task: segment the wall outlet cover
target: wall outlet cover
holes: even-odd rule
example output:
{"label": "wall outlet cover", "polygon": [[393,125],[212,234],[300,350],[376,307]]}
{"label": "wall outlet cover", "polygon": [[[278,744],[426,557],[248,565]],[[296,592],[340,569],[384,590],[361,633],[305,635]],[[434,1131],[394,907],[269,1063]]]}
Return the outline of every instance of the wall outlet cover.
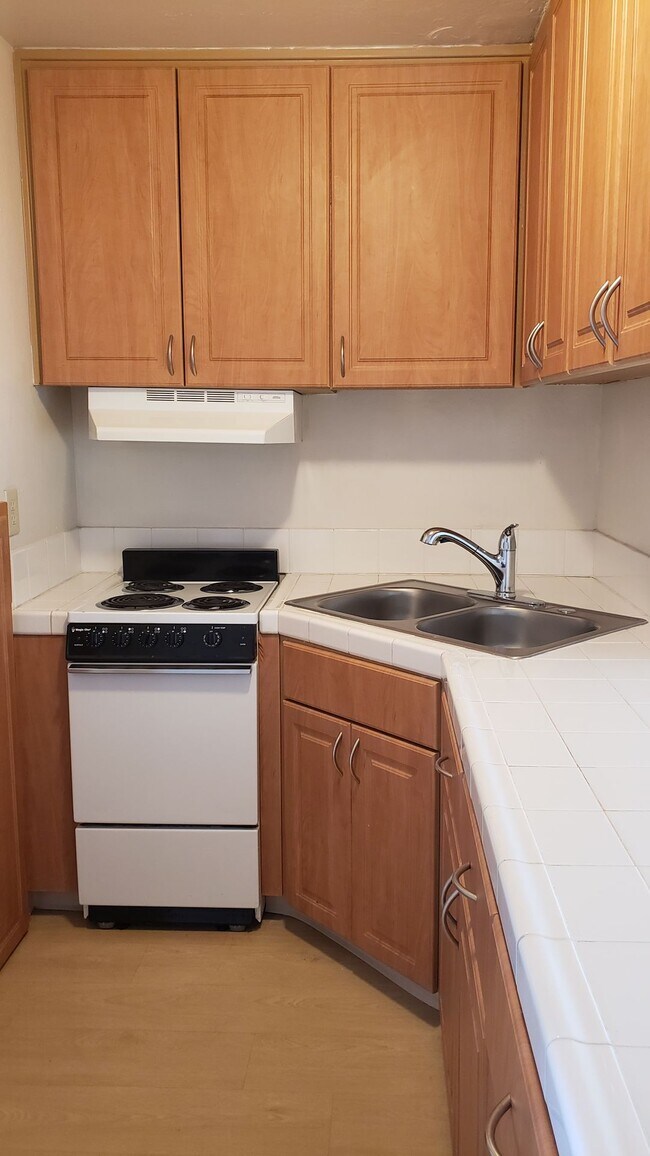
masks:
{"label": "wall outlet cover", "polygon": [[8,508],[9,537],[12,537],[18,534],[20,530],[20,523],[18,497],[18,492],[16,488],[7,488],[4,495]]}

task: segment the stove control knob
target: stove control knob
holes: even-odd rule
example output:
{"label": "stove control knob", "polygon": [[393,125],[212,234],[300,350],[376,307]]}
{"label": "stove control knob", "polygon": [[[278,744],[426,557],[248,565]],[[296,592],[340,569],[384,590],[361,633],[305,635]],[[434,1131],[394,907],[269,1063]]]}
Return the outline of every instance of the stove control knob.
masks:
{"label": "stove control knob", "polygon": [[185,638],[184,632],[179,627],[173,627],[166,633],[164,638],[165,644],[173,648],[177,648],[183,645]]}
{"label": "stove control knob", "polygon": [[217,647],[221,644],[222,640],[221,634],[213,628],[211,628],[203,635],[203,641],[205,645],[212,648]]}
{"label": "stove control knob", "polygon": [[123,628],[119,628],[116,632],[114,639],[115,645],[120,648],[125,648],[131,643],[131,635],[129,631]]}
{"label": "stove control knob", "polygon": [[149,628],[144,628],[140,633],[138,641],[144,647],[148,649],[153,648],[156,644],[158,640],[158,636],[154,631]]}
{"label": "stove control knob", "polygon": [[91,649],[98,649],[103,646],[106,638],[105,632],[101,628],[94,627],[90,632],[89,641]]}

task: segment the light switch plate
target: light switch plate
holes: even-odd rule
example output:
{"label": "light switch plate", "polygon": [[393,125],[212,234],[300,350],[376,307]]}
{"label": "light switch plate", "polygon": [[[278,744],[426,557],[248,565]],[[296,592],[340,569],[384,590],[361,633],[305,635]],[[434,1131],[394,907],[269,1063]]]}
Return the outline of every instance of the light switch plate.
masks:
{"label": "light switch plate", "polygon": [[20,523],[18,497],[18,492],[16,488],[7,488],[4,495],[8,506],[8,512],[9,534],[10,537],[17,535],[20,530]]}

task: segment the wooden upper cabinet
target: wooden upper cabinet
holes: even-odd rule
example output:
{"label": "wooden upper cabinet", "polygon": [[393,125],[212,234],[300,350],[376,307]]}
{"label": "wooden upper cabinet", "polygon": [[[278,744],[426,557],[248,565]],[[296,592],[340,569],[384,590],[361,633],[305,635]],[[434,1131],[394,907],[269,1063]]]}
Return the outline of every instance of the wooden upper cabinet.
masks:
{"label": "wooden upper cabinet", "polygon": [[28,73],[28,103],[36,244],[42,375],[44,384],[182,385],[182,325],[178,194],[175,69],[171,67],[30,67]]}
{"label": "wooden upper cabinet", "polygon": [[[531,59],[529,82],[529,111],[524,292],[521,379],[524,384],[545,377],[561,376],[566,372],[569,329],[568,251],[571,202],[570,166],[571,148],[571,113],[573,101],[576,9],[574,0],[553,0],[538,32]],[[541,364],[535,366],[535,356]]]}
{"label": "wooden upper cabinet", "polygon": [[[551,69],[550,39],[547,26],[537,38],[530,63],[528,137],[526,175],[525,248],[521,372],[522,383],[538,380],[540,372],[529,346],[544,318],[546,247],[546,222],[548,211],[547,187]],[[541,346],[538,339],[535,346],[537,352]]]}
{"label": "wooden upper cabinet", "polygon": [[557,376],[566,372],[570,329],[569,312],[570,297],[567,270],[571,260],[569,251],[571,199],[570,167],[571,155],[571,135],[570,128],[573,106],[576,18],[575,0],[554,0],[545,19],[548,31],[549,81],[549,111],[546,189],[547,206],[545,228],[545,253],[542,319],[545,323],[536,342],[543,365],[542,376]]}
{"label": "wooden upper cabinet", "polygon": [[568,368],[572,370],[607,364],[611,355],[600,319],[600,304],[613,277],[614,229],[616,207],[615,170],[621,76],[621,56],[624,0],[576,0],[578,47],[576,58],[576,80],[572,177],[573,194],[572,239],[569,264],[572,270],[571,295],[571,326]]}
{"label": "wooden upper cabinet", "polygon": [[186,378],[188,385],[278,387],[327,386],[329,379],[329,292],[328,269],[329,177],[329,69],[323,65],[179,69],[179,90]]}
{"label": "wooden upper cabinet", "polygon": [[429,990],[435,990],[437,947],[435,940],[437,811],[437,786],[434,765],[435,754],[364,729],[353,727],[351,735],[352,815],[352,940],[362,949]]}
{"label": "wooden upper cabinet", "polygon": [[520,90],[521,67],[517,62],[455,63],[340,65],[332,67],[333,285],[333,383],[335,387],[382,387],[454,385],[512,385],[513,355]]}
{"label": "wooden upper cabinet", "polygon": [[650,70],[650,6],[646,0],[627,0],[626,51],[625,56],[618,212],[618,230],[616,259],[612,268],[612,277],[621,277],[620,292],[613,297],[609,312],[610,321],[617,332],[619,344],[614,353],[615,360],[650,356],[650,269],[648,258],[650,247]]}

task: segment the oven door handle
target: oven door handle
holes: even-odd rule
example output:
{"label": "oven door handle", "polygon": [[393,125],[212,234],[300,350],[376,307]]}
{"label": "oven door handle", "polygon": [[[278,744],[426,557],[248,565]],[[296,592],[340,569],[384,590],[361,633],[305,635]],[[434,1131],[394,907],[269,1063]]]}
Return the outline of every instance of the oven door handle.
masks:
{"label": "oven door handle", "polygon": [[250,675],[253,669],[252,665],[212,665],[192,666],[140,665],[118,664],[94,665],[79,663],[69,663],[67,668],[69,673],[97,674],[101,675],[115,673],[123,674],[192,675]]}

